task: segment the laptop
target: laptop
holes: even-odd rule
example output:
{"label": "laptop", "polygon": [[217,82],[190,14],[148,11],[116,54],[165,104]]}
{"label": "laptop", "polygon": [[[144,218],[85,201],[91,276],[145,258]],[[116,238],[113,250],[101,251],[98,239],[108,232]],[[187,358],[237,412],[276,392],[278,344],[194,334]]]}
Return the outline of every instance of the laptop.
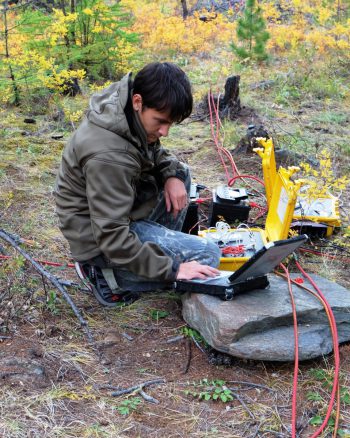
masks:
{"label": "laptop", "polygon": [[231,300],[235,295],[256,289],[265,289],[269,284],[267,275],[289,255],[298,249],[304,243],[308,240],[307,234],[286,239],[268,243],[255,253],[247,262],[234,272],[230,271],[221,271],[220,275],[216,277],[211,277],[206,279],[180,280],[176,282],[175,289],[180,292],[185,292],[202,293],[217,296],[225,300]]}

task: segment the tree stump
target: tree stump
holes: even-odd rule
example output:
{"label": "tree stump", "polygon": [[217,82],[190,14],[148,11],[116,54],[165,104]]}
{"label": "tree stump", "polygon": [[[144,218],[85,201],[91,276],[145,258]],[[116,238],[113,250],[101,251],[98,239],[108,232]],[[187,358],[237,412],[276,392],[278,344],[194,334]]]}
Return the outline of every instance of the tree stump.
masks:
{"label": "tree stump", "polygon": [[233,119],[237,117],[237,116],[241,110],[241,104],[239,94],[239,86],[240,78],[239,74],[234,76],[231,76],[227,78],[225,85],[225,92],[224,96],[220,98],[219,104],[220,118],[226,118]]}

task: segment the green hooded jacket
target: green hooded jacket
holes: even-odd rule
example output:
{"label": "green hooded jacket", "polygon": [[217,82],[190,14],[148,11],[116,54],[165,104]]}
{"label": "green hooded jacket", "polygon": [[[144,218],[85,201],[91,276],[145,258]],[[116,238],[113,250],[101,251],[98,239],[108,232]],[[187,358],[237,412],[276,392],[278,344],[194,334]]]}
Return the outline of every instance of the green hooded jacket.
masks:
{"label": "green hooded jacket", "polygon": [[175,157],[162,148],[159,142],[147,145],[147,136],[131,104],[131,74],[127,74],[121,81],[113,84],[101,92],[93,95],[90,101],[90,107],[84,120],[75,132],[64,150],[61,165],[58,173],[54,192],[61,231],[68,240],[73,258],[77,261],[85,261],[102,254],[113,264],[147,278],[174,282],[179,265],[165,254],[159,246],[151,242],[141,243],[136,234],[130,231],[129,222],[147,218],[157,202],[159,188],[170,177],[184,178],[184,167]]}

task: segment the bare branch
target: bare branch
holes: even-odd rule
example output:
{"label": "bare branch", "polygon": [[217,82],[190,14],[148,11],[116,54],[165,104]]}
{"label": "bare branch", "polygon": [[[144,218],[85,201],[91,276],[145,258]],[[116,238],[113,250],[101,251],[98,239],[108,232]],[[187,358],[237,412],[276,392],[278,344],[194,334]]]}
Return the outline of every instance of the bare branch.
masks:
{"label": "bare branch", "polygon": [[137,392],[141,391],[146,387],[157,384],[161,384],[165,383],[165,379],[154,379],[156,380],[152,380],[124,389],[115,391],[111,393],[111,396],[115,396],[114,397],[122,395],[131,393],[136,391]]}
{"label": "bare branch", "polygon": [[0,228],[0,237],[15,248],[25,259],[29,261],[32,265],[38,272],[49,280],[61,293],[66,301],[71,307],[74,313],[78,319],[81,325],[86,333],[89,343],[95,348],[95,343],[91,332],[86,321],[82,316],[69,294],[64,287],[57,278],[47,271],[16,243],[16,242],[7,232]]}

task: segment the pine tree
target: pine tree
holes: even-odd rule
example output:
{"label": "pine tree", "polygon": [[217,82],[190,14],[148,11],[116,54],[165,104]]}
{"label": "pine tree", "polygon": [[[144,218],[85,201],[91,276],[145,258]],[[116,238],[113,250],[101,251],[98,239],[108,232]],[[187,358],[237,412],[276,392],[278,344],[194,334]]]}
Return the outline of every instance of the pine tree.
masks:
{"label": "pine tree", "polygon": [[266,43],[270,36],[266,29],[265,21],[262,15],[262,10],[257,4],[257,0],[246,0],[245,8],[242,17],[238,19],[236,32],[239,46],[232,42],[231,47],[234,53],[241,59],[254,59],[260,61],[267,59],[268,55],[266,51]]}

